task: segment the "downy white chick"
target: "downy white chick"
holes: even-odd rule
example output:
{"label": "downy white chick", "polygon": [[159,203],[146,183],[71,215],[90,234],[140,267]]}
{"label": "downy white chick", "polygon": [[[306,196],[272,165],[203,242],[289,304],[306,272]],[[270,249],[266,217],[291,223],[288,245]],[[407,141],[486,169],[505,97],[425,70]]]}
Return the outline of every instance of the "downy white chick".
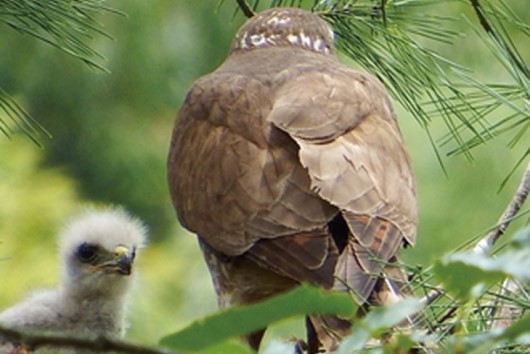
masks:
{"label": "downy white chick", "polygon": [[[125,319],[127,300],[132,281],[131,273],[137,251],[144,243],[146,236],[146,229],[140,221],[132,217],[120,208],[108,208],[103,210],[91,209],[73,219],[59,236],[61,278],[58,288],[37,291],[21,302],[0,313],[0,324],[14,328],[38,331],[54,331],[65,334],[86,335],[104,335],[110,337],[123,337],[126,325]],[[12,353],[20,349],[31,350],[22,343],[9,343],[0,338],[0,353]]]}

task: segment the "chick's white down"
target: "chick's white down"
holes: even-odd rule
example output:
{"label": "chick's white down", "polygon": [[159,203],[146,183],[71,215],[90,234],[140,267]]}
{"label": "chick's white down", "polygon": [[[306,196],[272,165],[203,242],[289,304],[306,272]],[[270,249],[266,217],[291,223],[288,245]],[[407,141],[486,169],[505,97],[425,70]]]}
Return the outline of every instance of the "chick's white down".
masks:
{"label": "chick's white down", "polygon": [[[8,327],[38,331],[54,331],[79,335],[103,335],[111,337],[122,337],[125,330],[125,313],[128,294],[133,280],[131,275],[132,267],[137,251],[144,243],[146,236],[146,229],[140,221],[132,217],[120,208],[108,208],[103,210],[91,209],[73,219],[59,236],[59,256],[61,276],[60,283],[56,288],[36,291],[24,300],[0,313],[0,324]],[[23,343],[9,343],[0,337],[0,353],[10,353],[9,348]]]}

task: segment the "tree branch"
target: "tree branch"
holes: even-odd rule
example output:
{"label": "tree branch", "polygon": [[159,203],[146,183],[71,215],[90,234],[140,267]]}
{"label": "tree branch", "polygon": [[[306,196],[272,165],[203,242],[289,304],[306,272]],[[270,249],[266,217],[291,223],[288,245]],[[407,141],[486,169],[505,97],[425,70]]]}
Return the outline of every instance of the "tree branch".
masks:
{"label": "tree branch", "polygon": [[15,343],[21,343],[25,347],[36,349],[44,347],[85,349],[92,350],[96,352],[106,353],[111,352],[139,354],[178,354],[168,350],[138,345],[119,340],[109,338],[102,336],[89,338],[71,335],[61,335],[48,333],[28,332],[6,327],[0,325],[0,338]]}
{"label": "tree branch", "polygon": [[497,44],[500,47],[505,50],[510,58],[515,64],[518,70],[526,76],[530,76],[528,70],[524,64],[520,61],[518,57],[502,37],[498,33],[489,22],[487,18],[484,10],[482,6],[480,5],[479,0],[470,0],[471,5],[473,8],[481,26],[489,36],[491,36]]}
{"label": "tree branch", "polygon": [[245,0],[236,0],[237,3],[243,14],[248,18],[250,18],[254,16],[255,14],[254,12],[246,2]]}
{"label": "tree branch", "polygon": [[530,162],[529,162],[520,184],[514,196],[501,216],[496,227],[477,243],[473,250],[474,253],[484,254],[490,251],[493,246],[496,242],[505,232],[510,223],[525,202],[530,190]]}
{"label": "tree branch", "polygon": [[487,20],[480,5],[478,0],[470,0],[472,6],[478,18],[481,25],[486,32],[491,35],[495,37],[495,33],[493,29]]}
{"label": "tree branch", "polygon": [[[498,240],[505,232],[510,223],[518,212],[527,199],[530,189],[530,162],[529,162],[522,178],[520,184],[510,202],[501,216],[496,226],[474,246],[473,252],[481,254],[487,254]],[[425,295],[421,300],[426,307],[445,293],[441,288],[434,288]],[[453,315],[457,308],[453,307],[452,306],[439,322],[443,322],[447,318]]]}

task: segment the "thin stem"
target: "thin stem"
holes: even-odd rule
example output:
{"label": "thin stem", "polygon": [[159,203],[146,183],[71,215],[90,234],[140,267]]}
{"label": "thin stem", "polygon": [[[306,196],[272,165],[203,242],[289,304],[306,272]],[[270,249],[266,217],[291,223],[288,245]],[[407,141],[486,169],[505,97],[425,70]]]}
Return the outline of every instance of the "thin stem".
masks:
{"label": "thin stem", "polygon": [[23,347],[33,350],[44,347],[65,348],[87,349],[103,353],[113,352],[139,354],[177,354],[176,352],[150,347],[138,345],[119,340],[109,338],[102,336],[92,338],[88,338],[70,335],[45,334],[41,333],[23,331],[6,327],[0,325],[0,337],[4,340],[14,343],[23,343]]}
{"label": "thin stem", "polygon": [[247,4],[245,0],[236,0],[237,3],[243,14],[248,18],[250,18],[254,16],[255,14],[248,4]]}
{"label": "thin stem", "polygon": [[473,250],[475,253],[484,254],[490,251],[493,246],[496,242],[505,232],[510,223],[527,199],[530,189],[530,162],[529,162],[520,184],[514,196],[501,216],[496,227],[477,243]]}

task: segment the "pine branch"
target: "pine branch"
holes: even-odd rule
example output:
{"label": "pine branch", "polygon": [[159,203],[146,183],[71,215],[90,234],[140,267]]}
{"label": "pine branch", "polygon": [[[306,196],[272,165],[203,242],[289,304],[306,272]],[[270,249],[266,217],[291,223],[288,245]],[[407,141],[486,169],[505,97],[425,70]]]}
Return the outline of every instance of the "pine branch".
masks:
{"label": "pine branch", "polygon": [[88,338],[70,335],[48,334],[37,333],[18,330],[6,327],[0,325],[0,338],[13,343],[22,343],[22,347],[33,350],[49,347],[65,349],[70,348],[89,350],[101,353],[107,353],[112,352],[136,354],[177,354],[176,352],[155,348],[133,344],[120,340],[113,339],[101,336],[93,338]]}
{"label": "pine branch", "polygon": [[115,10],[103,5],[104,0],[62,0],[48,1],[26,0],[3,0],[0,6],[0,22],[21,33],[30,35],[61,50],[66,53],[75,57],[92,66],[102,70],[107,70],[93,59],[95,58],[104,59],[101,55],[90,47],[87,43],[94,35],[98,35],[110,38],[95,18],[96,14],[112,12],[119,13]]}
{"label": "pine branch", "polygon": [[[25,133],[35,144],[40,145],[38,137],[42,136],[51,137],[49,133],[20,106],[2,89],[0,87],[0,132],[9,138],[14,132],[9,123],[10,120],[15,126],[15,127]],[[2,117],[5,115],[6,118]],[[4,114],[2,115],[2,110]]]}
{"label": "pine branch", "polygon": [[504,235],[505,231],[526,200],[530,190],[530,164],[529,162],[516,192],[512,199],[501,216],[496,227],[477,243],[473,250],[474,253],[484,254],[488,253],[501,236]]}
{"label": "pine branch", "polygon": [[246,2],[245,0],[236,0],[237,3],[240,9],[244,15],[248,18],[250,18],[254,16],[255,14],[254,12]]}
{"label": "pine branch", "polygon": [[[433,115],[431,109],[435,110],[444,121],[451,137],[460,145],[464,144],[465,139],[458,127],[463,125],[475,138],[480,139],[480,132],[461,111],[454,108],[455,104],[466,105],[465,94],[455,83],[454,72],[464,73],[471,72],[467,68],[452,61],[422,44],[417,37],[423,37],[428,39],[451,44],[460,34],[450,30],[453,18],[429,14],[427,6],[433,4],[429,0],[378,2],[376,7],[372,1],[354,1],[336,2],[328,1],[314,9],[331,24],[337,35],[337,47],[368,71],[378,77],[385,85],[393,97],[407,110],[411,113],[426,131],[442,168],[443,163],[435,142],[431,137],[429,130]],[[426,99],[431,102],[432,106],[424,104]],[[450,101],[452,92],[455,97]],[[464,151],[470,159],[471,155]]]}
{"label": "pine branch", "polygon": [[[117,13],[117,11],[103,5],[104,0],[57,0],[51,1],[29,0],[2,0],[0,4],[0,22],[20,33],[30,35],[43,42],[49,44],[95,68],[105,71],[108,71],[94,59],[104,59],[101,55],[90,47],[87,43],[96,35],[111,38],[102,30],[102,25],[97,22],[95,15],[101,13]],[[0,132],[9,138],[16,130],[20,130],[38,145],[40,136],[50,137],[49,133],[41,126],[4,91],[0,87]]]}
{"label": "pine branch", "polygon": [[480,24],[486,33],[492,37],[499,47],[505,50],[507,54],[521,72],[525,74],[525,76],[529,77],[530,73],[525,65],[521,61],[518,55],[515,54],[507,43],[505,39],[500,36],[498,31],[490,24],[483,9],[478,0],[469,0],[472,6],[478,19]]}
{"label": "pine branch", "polygon": [[[468,0],[478,20],[480,27],[475,29],[470,21],[470,24],[475,32],[491,52],[495,60],[502,64],[506,71],[513,78],[513,83],[499,83],[485,84],[465,73],[459,73],[458,75],[462,82],[458,84],[466,92],[467,104],[456,107],[468,116],[472,124],[484,121],[480,135],[472,137],[463,142],[457,142],[457,147],[448,152],[448,155],[464,152],[489,140],[510,132],[516,132],[509,144],[510,148],[516,146],[519,141],[524,141],[523,137],[528,133],[530,126],[530,70],[506,28],[506,25],[510,25],[523,36],[530,37],[530,26],[522,21],[503,1],[496,1],[504,6],[495,5],[489,0]],[[493,124],[487,124],[483,118],[501,108],[507,109],[507,113],[501,113]],[[442,141],[442,146],[453,140],[453,134],[447,134]],[[462,125],[456,129],[461,130]]]}

